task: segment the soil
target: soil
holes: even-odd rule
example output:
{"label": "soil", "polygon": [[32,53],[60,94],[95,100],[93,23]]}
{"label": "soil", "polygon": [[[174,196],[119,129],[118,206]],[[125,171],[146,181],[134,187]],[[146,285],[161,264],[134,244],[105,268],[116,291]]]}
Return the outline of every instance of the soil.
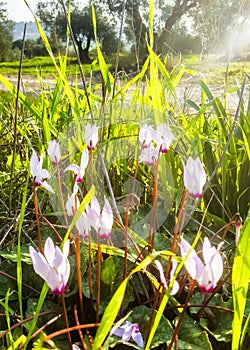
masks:
{"label": "soil", "polygon": [[[185,101],[190,100],[194,101],[198,106],[201,101],[201,87],[196,83],[191,82],[187,81],[184,81],[176,87],[176,93],[178,98],[179,104],[181,108],[184,113],[196,113],[195,109],[187,105]],[[21,84],[21,91],[24,93],[33,93],[38,94],[43,88],[51,90],[55,89],[56,83],[56,79],[51,78],[43,79],[41,84],[37,78],[37,77],[26,75],[22,77]],[[236,111],[239,101],[238,92],[231,92],[227,94],[225,99],[224,95],[224,91],[223,87],[219,86],[209,86],[210,91],[213,93],[214,97],[219,97],[222,104],[227,106],[227,113],[234,115]],[[17,86],[17,76],[4,76],[15,86]],[[6,87],[0,82],[0,91],[7,91]],[[74,86],[74,78],[71,79],[70,85]],[[135,86],[131,86],[131,92],[135,91]],[[244,95],[247,104],[247,90]],[[83,87],[79,85],[79,88]]]}

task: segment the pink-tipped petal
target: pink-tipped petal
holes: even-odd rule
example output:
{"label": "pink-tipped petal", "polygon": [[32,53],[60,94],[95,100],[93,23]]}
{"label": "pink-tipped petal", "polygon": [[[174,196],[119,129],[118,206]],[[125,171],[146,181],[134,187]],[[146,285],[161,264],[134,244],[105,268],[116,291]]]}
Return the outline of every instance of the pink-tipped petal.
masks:
{"label": "pink-tipped petal", "polygon": [[191,157],[189,157],[184,168],[184,184],[190,195],[194,198],[201,198],[202,196],[203,188],[206,182],[206,174],[204,169],[201,163],[199,158],[196,158],[195,160]]}
{"label": "pink-tipped petal", "polygon": [[85,139],[88,149],[89,149],[93,150],[96,146],[98,142],[98,127],[94,124],[92,127],[89,122],[85,127]]}
{"label": "pink-tipped petal", "polygon": [[55,140],[53,140],[49,142],[48,147],[48,154],[52,163],[54,165],[60,162],[61,154],[60,150],[60,146],[58,142]]}

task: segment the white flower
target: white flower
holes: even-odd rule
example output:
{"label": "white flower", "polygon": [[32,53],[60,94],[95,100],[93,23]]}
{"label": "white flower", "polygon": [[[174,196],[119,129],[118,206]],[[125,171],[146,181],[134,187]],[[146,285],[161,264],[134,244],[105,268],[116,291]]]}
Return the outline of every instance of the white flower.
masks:
{"label": "white flower", "polygon": [[189,253],[187,260],[185,262],[185,266],[188,272],[193,279],[196,280],[202,292],[209,293],[213,291],[222,275],[223,271],[223,261],[219,250],[222,244],[221,242],[217,248],[213,247],[207,237],[205,237],[203,245],[203,256],[204,264],[202,261],[188,242],[183,238],[181,238],[180,243],[181,254],[184,260],[188,253]]}
{"label": "white flower", "polygon": [[113,224],[113,212],[110,204],[106,198],[103,200],[105,201],[100,217],[100,221],[99,226],[100,224],[100,229],[99,234],[101,239],[109,239]]}
{"label": "white flower", "polygon": [[75,344],[72,345],[72,350],[80,350],[80,348]]}
{"label": "white flower", "polygon": [[34,185],[38,187],[38,186],[42,186],[51,192],[55,193],[54,192],[52,188],[45,180],[46,178],[50,179],[50,175],[48,171],[47,170],[42,168],[43,160],[43,153],[40,157],[40,161],[35,151],[33,151],[30,161],[30,171],[32,175],[33,179]]}
{"label": "white flower", "polygon": [[61,154],[60,150],[60,146],[58,142],[55,140],[51,141],[50,140],[48,147],[48,154],[50,158],[52,164],[55,165],[60,162]]}
{"label": "white flower", "polygon": [[[169,288],[167,283],[165,277],[162,265],[161,265],[160,261],[156,260],[155,259],[155,263],[160,273],[160,279],[163,285],[166,290]],[[172,268],[170,272],[170,283],[173,278],[174,274],[178,264],[176,260],[172,259]],[[175,280],[173,284],[172,289],[170,293],[170,295],[174,295],[178,292],[179,288],[179,283]]]}
{"label": "white flower", "polygon": [[87,219],[91,225],[96,231],[99,235],[101,239],[109,239],[113,224],[113,212],[110,204],[106,198],[104,198],[104,205],[101,211],[100,205],[96,197],[93,197],[90,206],[86,206],[86,213]]}
{"label": "white flower", "polygon": [[87,212],[83,212],[77,221],[75,225],[78,231],[79,237],[81,239],[82,239],[88,236],[89,232],[91,228],[91,225],[86,213]]}
{"label": "white flower", "polygon": [[150,126],[146,126],[148,125],[141,127],[139,131],[138,137],[141,144],[143,148],[145,147],[149,147],[149,146],[153,140],[153,128]]}
{"label": "white flower", "polygon": [[201,198],[202,196],[203,188],[206,182],[206,174],[204,169],[199,158],[194,159],[191,157],[189,157],[184,168],[184,184],[190,195],[194,198]]}
{"label": "white flower", "polygon": [[171,143],[172,143],[175,138],[175,137],[167,126],[168,125],[161,123],[163,124],[159,124],[157,128],[157,131],[161,137],[161,145],[160,149],[162,153],[166,153],[167,152],[169,148]]}
{"label": "white flower", "polygon": [[144,342],[143,341],[142,335],[140,332],[138,323],[132,324],[128,321],[125,321],[123,325],[114,330],[114,328],[111,329],[111,334],[113,334],[119,337],[121,337],[121,341],[126,342],[133,341],[140,347],[142,347]]}
{"label": "white flower", "polygon": [[30,246],[29,250],[35,272],[43,278],[46,282],[54,294],[57,295],[64,293],[69,278],[70,272],[70,265],[68,259],[69,250],[70,242],[68,239],[63,246],[63,251],[60,250],[59,247],[55,246],[50,236],[46,241],[44,247],[44,255],[40,252],[38,253],[34,248]]}
{"label": "white flower", "polygon": [[78,186],[77,183],[75,183],[73,189],[73,193],[69,196],[65,206],[66,210],[68,216],[73,217],[75,213],[78,209],[80,205],[80,202],[77,195],[78,190]]}
{"label": "white flower", "polygon": [[75,182],[79,183],[83,181],[83,179],[87,165],[88,165],[89,157],[88,150],[89,149],[85,148],[81,156],[81,161],[80,166],[75,164],[72,164],[67,167],[66,167],[65,171],[67,171],[69,170],[74,172],[75,176]]}
{"label": "white flower", "polygon": [[160,152],[165,153],[168,151],[170,145],[175,137],[169,129],[165,124],[158,124],[157,131],[151,126],[144,126],[140,128],[138,137],[141,145],[141,149],[139,157],[139,163],[143,162],[147,165],[153,165],[159,157]]}
{"label": "white flower", "polygon": [[98,128],[95,123],[92,127],[89,122],[85,127],[85,142],[86,140],[87,147],[89,150],[93,150],[98,142]]}
{"label": "white flower", "polygon": [[154,147],[155,146],[150,146],[146,148],[142,148],[140,153],[138,162],[140,163],[143,162],[147,165],[150,166],[154,165],[157,160],[159,157],[159,149]]}

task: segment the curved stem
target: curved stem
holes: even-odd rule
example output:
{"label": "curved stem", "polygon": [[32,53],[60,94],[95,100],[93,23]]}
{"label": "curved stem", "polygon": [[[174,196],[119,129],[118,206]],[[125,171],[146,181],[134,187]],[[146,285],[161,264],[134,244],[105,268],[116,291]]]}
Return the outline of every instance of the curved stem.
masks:
{"label": "curved stem", "polygon": [[39,213],[38,203],[36,190],[37,188],[34,182],[33,181],[33,185],[34,201],[35,213],[36,217],[37,229],[37,235],[39,247],[40,252],[43,253],[43,249],[42,242],[40,226]]}

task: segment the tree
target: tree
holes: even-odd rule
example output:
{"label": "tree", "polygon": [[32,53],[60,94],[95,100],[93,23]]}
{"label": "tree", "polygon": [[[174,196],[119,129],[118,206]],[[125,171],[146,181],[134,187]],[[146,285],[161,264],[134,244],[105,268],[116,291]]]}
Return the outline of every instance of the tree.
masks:
{"label": "tree", "polygon": [[[26,39],[25,41],[25,45],[24,52],[25,58],[32,58],[36,56],[46,56],[47,54],[44,43],[43,43],[41,38],[36,38],[38,39]],[[22,49],[23,42],[21,39],[17,39],[19,40],[14,41],[12,45],[12,49],[19,49],[20,52]]]}
{"label": "tree", "polygon": [[[239,2],[238,0],[230,0],[226,1],[222,0],[212,0],[208,1],[204,0],[200,0],[199,10],[193,13],[194,23],[196,32],[201,36],[204,43],[204,46],[207,51],[216,51],[220,47],[224,47],[224,54],[230,54],[230,51],[234,50],[239,43],[244,32],[245,32],[244,27],[249,18],[249,0],[243,0]],[[248,24],[247,32],[249,33],[249,22]]]}
{"label": "tree", "polygon": [[[82,7],[72,1],[70,8],[70,22],[76,44],[78,48],[79,55],[82,63],[90,63],[91,61],[89,54],[91,43],[94,39],[94,34],[92,20],[92,11],[91,6]],[[47,2],[39,2],[37,6],[36,14],[45,27],[50,33],[64,41],[66,40],[67,26],[66,18],[61,6],[50,0],[45,1]],[[113,48],[107,43],[117,41],[116,37],[116,33],[114,29],[114,22],[110,21],[103,13],[99,7],[95,8],[97,20],[97,33],[100,44],[107,49]]]}
{"label": "tree", "polygon": [[11,52],[13,36],[13,31],[14,23],[8,19],[7,12],[5,8],[4,9],[5,4],[2,2],[0,2],[0,62],[9,60],[11,56]]}
{"label": "tree", "polygon": [[[154,30],[155,34],[155,43],[154,50],[159,54],[165,54],[168,50],[168,45],[167,43],[169,34],[172,30],[174,25],[181,19],[183,15],[188,13],[192,9],[197,7],[199,3],[199,0],[177,0],[173,1],[159,0],[154,3],[156,5]],[[138,47],[146,47],[146,39],[148,36],[148,1],[142,0],[127,0],[125,4],[126,12],[127,16],[126,21],[127,26],[126,33],[131,39],[134,34],[135,44]],[[106,3],[110,11],[114,13],[114,11],[118,17],[122,13],[123,1],[111,0],[98,0],[104,3]]]}

